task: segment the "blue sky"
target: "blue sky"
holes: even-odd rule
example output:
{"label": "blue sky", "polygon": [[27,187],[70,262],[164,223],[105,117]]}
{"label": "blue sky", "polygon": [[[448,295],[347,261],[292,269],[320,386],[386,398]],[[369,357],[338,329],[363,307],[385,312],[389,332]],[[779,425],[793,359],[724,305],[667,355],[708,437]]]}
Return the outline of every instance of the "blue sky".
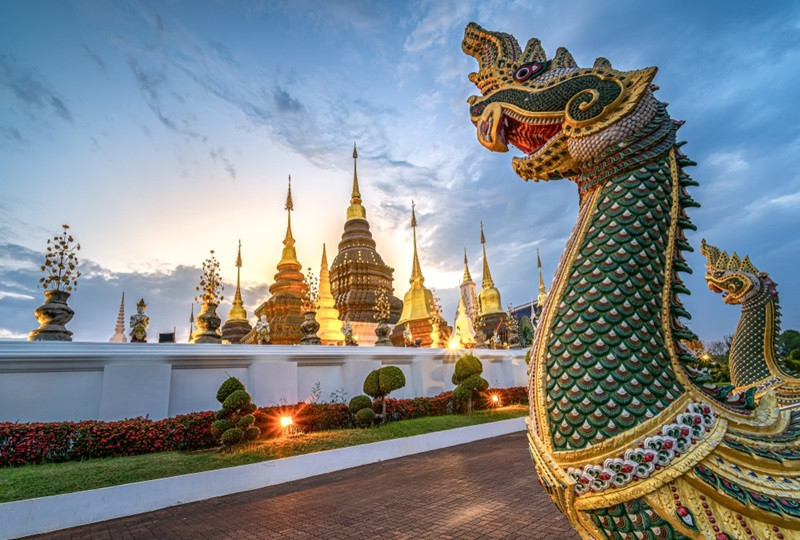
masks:
{"label": "blue sky", "polygon": [[[260,302],[273,278],[285,229],[284,201],[287,175],[292,174],[295,208],[293,223],[300,263],[318,272],[323,241],[334,254],[341,235],[352,176],[352,143],[358,141],[361,190],[380,253],[395,270],[396,295],[404,295],[411,269],[409,209],[412,196],[417,203],[422,268],[428,285],[437,289],[448,315],[454,314],[465,246],[476,282],[480,275],[479,220],[485,222],[489,262],[504,303],[521,304],[536,294],[536,249],[540,248],[548,282],[577,213],[576,187],[567,181],[527,185],[511,171],[510,154],[491,154],[477,143],[464,100],[477,91],[466,78],[476,62],[459,50],[465,24],[473,20],[485,27],[514,33],[521,43],[536,35],[550,54],[565,45],[583,66],[604,55],[620,70],[658,65],[657,84],[673,118],[687,120],[680,133],[686,153],[700,164],[690,172],[701,185],[691,193],[704,206],[690,213],[699,230],[689,238],[696,248],[702,236],[722,248],[744,254],[779,283],[786,329],[800,327],[798,264],[800,260],[800,115],[796,102],[800,76],[800,6],[786,1],[761,9],[748,2],[443,2],[256,2],[6,1],[0,10],[0,338],[21,337],[37,326],[32,311],[43,299],[36,286],[44,241],[67,222],[83,246],[84,276],[70,303],[77,313],[70,326],[78,340],[105,341],[112,335],[121,292],[126,291],[128,315],[140,296],[148,300],[152,333],[177,327],[183,340],[201,261],[215,248],[228,281],[234,280],[236,242],[242,238],[244,297],[248,311]],[[705,288],[701,256],[690,253],[690,326],[704,339],[716,339],[734,330],[739,313]]]}

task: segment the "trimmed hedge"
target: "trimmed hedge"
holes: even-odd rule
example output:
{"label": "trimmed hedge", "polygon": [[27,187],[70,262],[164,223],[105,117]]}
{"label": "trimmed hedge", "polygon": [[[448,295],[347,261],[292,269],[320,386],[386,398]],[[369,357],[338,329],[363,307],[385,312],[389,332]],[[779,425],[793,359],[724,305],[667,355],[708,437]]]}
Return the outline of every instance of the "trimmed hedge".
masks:
{"label": "trimmed hedge", "polygon": [[182,451],[212,448],[217,444],[210,430],[214,417],[214,412],[198,412],[157,421],[141,418],[111,422],[94,421],[39,423],[20,424],[16,423],[0,423],[0,466],[15,466],[38,463],[72,461],[95,458],[137,455],[165,451]]}
{"label": "trimmed hedge", "polygon": [[[0,423],[0,467],[52,462],[75,461],[94,458],[136,455],[165,451],[188,451],[214,448],[218,445],[210,429],[215,420],[215,412],[205,411],[155,421],[141,418],[112,422],[95,421],[40,423]],[[254,422],[243,431],[246,437],[249,429],[260,428],[262,436],[278,435],[281,431],[276,427],[278,417],[289,414],[293,416],[296,425],[304,432],[351,428],[351,414],[347,403],[313,404],[298,403],[290,406],[265,407],[253,412]],[[431,398],[386,399],[386,419],[399,420],[463,412],[463,403],[454,400],[450,391]],[[505,389],[488,389],[485,396],[498,395],[501,405],[524,404],[528,401],[527,389],[523,386]],[[473,403],[476,409],[489,408],[489,398]]]}

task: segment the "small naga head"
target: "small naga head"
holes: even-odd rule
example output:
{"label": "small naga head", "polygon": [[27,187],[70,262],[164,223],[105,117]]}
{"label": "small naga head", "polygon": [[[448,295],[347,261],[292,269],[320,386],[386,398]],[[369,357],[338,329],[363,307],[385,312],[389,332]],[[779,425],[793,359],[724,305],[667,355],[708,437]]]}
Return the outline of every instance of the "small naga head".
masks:
{"label": "small naga head", "polygon": [[722,295],[723,301],[728,304],[742,304],[764,288],[773,296],[777,295],[774,282],[769,279],[768,274],[758,271],[746,255],[742,260],[734,251],[731,255],[701,240],[701,252],[706,258],[706,271],[705,278],[708,286],[711,291]]}
{"label": "small naga head", "polygon": [[592,68],[579,68],[566,48],[559,48],[552,59],[548,59],[538,39],[529,40],[523,52],[511,34],[487,31],[473,22],[466,26],[462,47],[465,53],[476,58],[479,64],[479,72],[470,73],[469,78],[478,88],[482,95],[469,97],[470,119],[477,128],[477,138],[482,145],[492,151],[506,152],[510,143],[526,155],[512,159],[513,168],[522,179],[545,180],[576,176],[580,173],[581,164],[597,156],[609,146],[620,143],[649,122],[657,112],[657,103],[651,92],[651,83],[657,71],[655,67],[625,72],[614,70],[606,58],[598,58]]}

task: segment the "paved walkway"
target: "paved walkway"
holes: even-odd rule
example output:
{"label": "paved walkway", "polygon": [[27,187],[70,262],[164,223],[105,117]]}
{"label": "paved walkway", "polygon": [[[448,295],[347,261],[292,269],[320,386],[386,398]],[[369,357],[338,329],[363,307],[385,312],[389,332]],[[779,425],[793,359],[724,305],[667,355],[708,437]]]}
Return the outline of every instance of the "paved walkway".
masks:
{"label": "paved walkway", "polygon": [[205,539],[232,538],[238,540],[261,539],[323,539],[328,540],[377,538],[390,539],[507,539],[570,540],[578,537],[538,483],[528,452],[524,432],[315,477],[290,483],[52,533],[40,538],[168,538]]}

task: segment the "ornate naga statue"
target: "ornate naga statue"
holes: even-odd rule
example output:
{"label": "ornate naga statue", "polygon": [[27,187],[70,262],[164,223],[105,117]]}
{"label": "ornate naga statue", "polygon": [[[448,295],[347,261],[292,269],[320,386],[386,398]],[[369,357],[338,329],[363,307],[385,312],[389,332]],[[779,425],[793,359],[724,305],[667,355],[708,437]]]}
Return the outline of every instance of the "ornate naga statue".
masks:
{"label": "ornate naga statue", "polygon": [[680,340],[697,339],[679,320],[689,317],[677,295],[688,293],[678,274],[690,271],[681,253],[691,249],[682,231],[694,228],[685,210],[696,205],[685,189],[696,184],[681,168],[693,164],[681,151],[674,137],[681,124],[670,119],[665,104],[653,97],[655,68],[624,72],[613,69],[608,61],[600,57],[591,68],[580,68],[565,48],[548,59],[538,40],[530,39],[523,52],[512,35],[487,31],[472,22],[466,27],[462,50],[477,59],[480,71],[469,76],[483,95],[469,98],[470,116],[481,144],[493,151],[507,151],[509,143],[524,152],[511,163],[522,179],[549,180],[567,178],[576,183],[580,202],[577,222],[566,245],[533,339],[530,384],[529,448],[542,485],[584,539],[648,539],[665,538],[762,539],[797,538],[800,521],[800,411],[781,410],[772,391],[762,396],[755,410],[735,406],[695,384],[681,363],[689,357]]}
{"label": "ornate naga statue", "polygon": [[755,387],[755,398],[760,399],[769,389],[773,390],[780,405],[800,404],[800,380],[775,359],[775,344],[780,328],[780,315],[776,283],[769,278],[768,274],[757,270],[746,255],[742,261],[735,252],[731,256],[702,240],[701,252],[707,259],[705,278],[710,290],[721,295],[726,304],[741,305],[742,314],[733,337],[729,354],[731,381],[737,393]]}

